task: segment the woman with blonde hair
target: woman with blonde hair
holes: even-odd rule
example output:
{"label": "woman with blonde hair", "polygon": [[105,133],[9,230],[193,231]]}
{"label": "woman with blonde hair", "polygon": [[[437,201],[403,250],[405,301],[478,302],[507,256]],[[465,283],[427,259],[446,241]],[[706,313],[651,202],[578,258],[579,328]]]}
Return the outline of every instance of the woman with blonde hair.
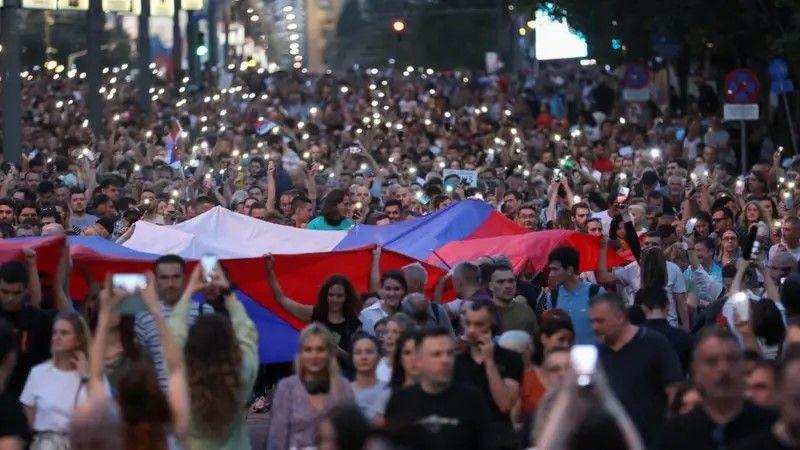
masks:
{"label": "woman with blonde hair", "polygon": [[314,322],[305,327],[300,335],[298,352],[295,359],[295,375],[282,379],[278,384],[273,402],[268,441],[268,450],[286,450],[292,448],[313,448],[317,446],[319,439],[318,431],[320,423],[333,408],[341,404],[354,403],[354,394],[349,383],[339,372],[339,368],[336,358],[336,345],[332,334],[324,325]]}
{"label": "woman with blonde hair", "polygon": [[743,212],[739,215],[738,224],[738,233],[743,234],[749,232],[751,226],[756,225],[760,222],[769,223],[771,222],[761,205],[757,200],[750,200],[744,205]]}
{"label": "woman with blonde hair", "polygon": [[69,439],[70,421],[77,404],[85,400],[88,394],[87,386],[89,371],[87,356],[90,340],[90,333],[87,324],[76,311],[58,313],[53,323],[51,348],[52,358],[32,368],[20,397],[30,426],[34,433],[34,438],[30,448],[35,450],[42,449],[69,449]]}

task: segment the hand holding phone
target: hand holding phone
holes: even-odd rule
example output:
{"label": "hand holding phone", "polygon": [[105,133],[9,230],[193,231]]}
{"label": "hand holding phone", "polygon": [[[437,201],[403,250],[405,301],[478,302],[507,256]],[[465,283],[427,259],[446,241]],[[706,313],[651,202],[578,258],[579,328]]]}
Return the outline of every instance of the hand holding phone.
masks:
{"label": "hand holding phone", "polygon": [[147,279],[144,274],[136,273],[121,273],[112,275],[111,283],[114,290],[123,292],[126,296],[117,304],[117,309],[121,315],[134,315],[134,314],[147,311],[147,307],[139,294],[147,285]]}
{"label": "hand holding phone", "polygon": [[208,253],[201,256],[200,262],[203,272],[203,278],[206,283],[211,283],[213,280],[213,271],[217,268],[218,262],[218,256],[213,254]]}
{"label": "hand holding phone", "polygon": [[592,345],[575,345],[570,352],[570,363],[573,371],[577,377],[578,386],[586,386],[590,385],[596,372],[598,359],[598,352],[596,346]]}

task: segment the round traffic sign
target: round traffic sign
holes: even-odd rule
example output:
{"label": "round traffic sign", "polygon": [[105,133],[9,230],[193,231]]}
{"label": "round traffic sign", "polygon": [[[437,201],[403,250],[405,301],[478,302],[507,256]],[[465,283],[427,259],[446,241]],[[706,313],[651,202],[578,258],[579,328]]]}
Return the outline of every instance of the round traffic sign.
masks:
{"label": "round traffic sign", "polygon": [[626,66],[622,82],[624,86],[631,89],[640,89],[646,87],[650,81],[650,73],[649,69],[645,64],[638,62],[630,63]]}
{"label": "round traffic sign", "polygon": [[760,85],[758,79],[752,70],[744,68],[740,68],[732,71],[727,74],[724,82],[725,96],[728,101],[732,103],[757,103],[760,90]]}

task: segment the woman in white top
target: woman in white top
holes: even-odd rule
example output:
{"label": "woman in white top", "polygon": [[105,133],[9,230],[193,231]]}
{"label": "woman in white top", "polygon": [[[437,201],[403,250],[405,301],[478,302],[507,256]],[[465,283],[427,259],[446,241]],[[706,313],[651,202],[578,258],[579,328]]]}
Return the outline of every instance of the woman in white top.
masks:
{"label": "woman in white top", "polygon": [[380,344],[377,338],[363,332],[358,332],[354,337],[352,343],[352,358],[355,371],[355,378],[351,385],[354,392],[356,403],[364,417],[377,426],[382,425],[385,408],[391,392],[386,383],[376,379],[376,369],[380,356]]}
{"label": "woman in white top", "polygon": [[76,311],[58,313],[54,322],[51,346],[52,359],[35,366],[30,372],[20,398],[31,428],[35,433],[31,449],[48,449],[57,450],[70,448],[68,436],[71,418],[76,405],[87,398],[88,364],[87,357],[90,335],[87,324]]}
{"label": "woman in white top", "polygon": [[392,370],[396,356],[396,345],[399,338],[405,331],[414,325],[410,317],[403,313],[397,313],[386,319],[386,331],[382,338],[383,350],[383,356],[378,363],[376,372],[378,380],[387,384],[391,381],[392,375]]}

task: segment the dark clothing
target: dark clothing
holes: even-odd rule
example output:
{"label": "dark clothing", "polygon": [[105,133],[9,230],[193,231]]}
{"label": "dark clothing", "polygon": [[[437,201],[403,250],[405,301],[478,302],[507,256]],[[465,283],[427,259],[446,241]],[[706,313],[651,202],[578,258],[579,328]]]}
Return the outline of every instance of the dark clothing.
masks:
{"label": "dark clothing", "polygon": [[[456,357],[454,372],[454,380],[476,388],[489,404],[489,423],[487,423],[487,431],[493,444],[492,448],[501,449],[512,449],[519,448],[520,441],[512,427],[509,414],[501,412],[493,400],[486,373],[485,364],[478,364],[472,357],[468,348]],[[507,378],[512,379],[520,383],[523,375],[523,365],[520,355],[495,345],[494,350],[494,360],[501,378]]]}
{"label": "dark clothing", "polygon": [[50,345],[53,321],[53,315],[47,312],[24,305],[20,311],[8,311],[0,309],[0,316],[10,322],[14,328],[19,342],[17,363],[7,383],[6,392],[10,396],[18,398],[21,393],[30,370],[36,365],[50,358]]}
{"label": "dark clothing", "polygon": [[[468,349],[456,357],[454,372],[454,380],[477,388],[490,404],[490,420],[500,422],[510,422],[509,415],[501,412],[493,402],[486,373],[485,365],[476,363]],[[494,350],[494,361],[502,378],[509,378],[521,383],[523,372],[522,360],[519,355],[495,345]]]}
{"label": "dark clothing", "polygon": [[796,450],[796,447],[787,446],[778,441],[774,434],[770,431],[764,431],[753,436],[745,440],[739,444],[733,446],[732,450]]}
{"label": "dark clothing", "polygon": [[343,322],[339,323],[332,323],[326,317],[325,320],[319,321],[331,331],[334,337],[334,340],[339,347],[345,351],[349,352],[351,348],[352,335],[361,328],[361,323],[357,318],[347,319]]}
{"label": "dark clothing", "polygon": [[30,432],[27,420],[24,414],[20,403],[18,399],[5,393],[0,393],[0,438],[15,436],[25,440],[30,439]]}
{"label": "dark clothing", "polygon": [[488,422],[488,408],[485,398],[474,388],[456,383],[441,393],[435,394],[428,394],[418,385],[411,386],[394,391],[387,405],[385,414],[387,430],[407,448],[430,450],[471,449],[490,449],[490,443],[486,430]]}
{"label": "dark clothing", "polygon": [[633,338],[617,352],[605,345],[598,345],[600,360],[613,390],[639,431],[645,443],[652,442],[663,420],[667,405],[666,387],[683,379],[680,363],[676,354],[664,336],[641,326]]}
{"label": "dark clothing", "polygon": [[777,418],[775,413],[758,407],[746,401],[739,415],[730,422],[721,427],[712,421],[700,405],[689,413],[667,421],[662,430],[658,448],[662,450],[721,450],[730,449],[733,445],[762,432],[768,431]]}
{"label": "dark clothing", "polygon": [[661,333],[668,341],[675,351],[681,363],[684,374],[688,373],[690,359],[693,346],[693,339],[691,335],[682,329],[670,325],[666,319],[650,319],[645,321],[643,325],[647,328]]}

